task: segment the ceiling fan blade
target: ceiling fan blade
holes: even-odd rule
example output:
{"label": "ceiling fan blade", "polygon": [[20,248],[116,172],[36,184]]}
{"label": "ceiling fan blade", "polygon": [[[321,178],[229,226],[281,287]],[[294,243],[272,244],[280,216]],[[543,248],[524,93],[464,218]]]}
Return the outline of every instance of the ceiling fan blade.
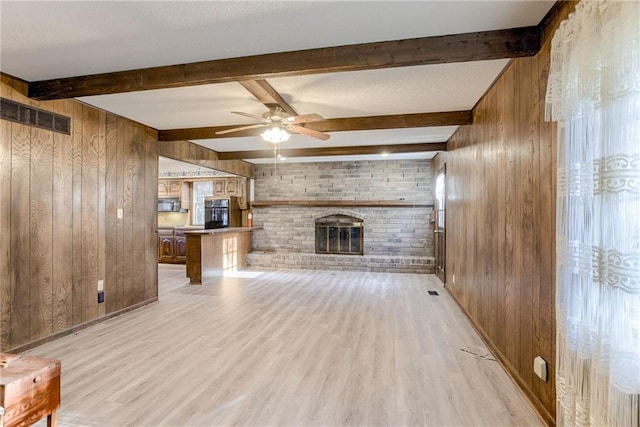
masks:
{"label": "ceiling fan blade", "polygon": [[262,123],[260,124],[256,124],[245,126],[238,127],[215,132],[217,134],[224,134],[246,130],[262,127],[265,127],[269,125]]}
{"label": "ceiling fan blade", "polygon": [[310,113],[312,114],[307,114],[295,116],[296,117],[291,118],[290,123],[295,124],[311,122],[320,121],[324,120],[325,119],[321,116],[315,113]]}
{"label": "ceiling fan blade", "polygon": [[241,112],[232,111],[231,113],[247,117],[262,121],[263,119],[263,117],[254,115],[252,114]]}
{"label": "ceiling fan blade", "polygon": [[319,139],[324,140],[328,140],[330,137],[330,135],[326,133],[320,132],[300,126],[292,125],[288,125],[286,129],[296,133],[301,134]]}

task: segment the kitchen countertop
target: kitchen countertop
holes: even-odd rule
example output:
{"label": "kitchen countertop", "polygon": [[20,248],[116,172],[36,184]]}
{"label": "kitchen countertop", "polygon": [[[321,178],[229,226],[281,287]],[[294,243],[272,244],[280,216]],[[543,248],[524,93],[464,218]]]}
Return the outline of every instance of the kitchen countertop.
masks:
{"label": "kitchen countertop", "polygon": [[201,235],[225,233],[234,232],[249,232],[257,228],[254,227],[229,227],[227,228],[207,229],[193,230],[189,231],[185,231],[185,234],[194,235]]}

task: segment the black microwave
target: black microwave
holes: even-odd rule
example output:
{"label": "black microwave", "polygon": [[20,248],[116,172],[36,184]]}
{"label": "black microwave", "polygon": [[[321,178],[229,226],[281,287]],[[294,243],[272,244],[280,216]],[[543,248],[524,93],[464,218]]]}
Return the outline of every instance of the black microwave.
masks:
{"label": "black microwave", "polygon": [[158,199],[158,207],[157,212],[181,212],[181,202],[179,197],[162,197]]}

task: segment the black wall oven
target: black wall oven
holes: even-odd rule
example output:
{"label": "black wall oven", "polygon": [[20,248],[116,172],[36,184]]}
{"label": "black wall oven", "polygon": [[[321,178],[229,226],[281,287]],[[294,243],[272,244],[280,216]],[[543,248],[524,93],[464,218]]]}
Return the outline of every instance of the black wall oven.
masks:
{"label": "black wall oven", "polygon": [[204,198],[205,218],[204,228],[208,229],[234,227],[242,227],[242,211],[239,209],[238,198],[233,196],[222,198],[217,198],[213,196],[209,196]]}
{"label": "black wall oven", "polygon": [[229,199],[205,199],[205,222],[204,229],[225,228],[229,227]]}

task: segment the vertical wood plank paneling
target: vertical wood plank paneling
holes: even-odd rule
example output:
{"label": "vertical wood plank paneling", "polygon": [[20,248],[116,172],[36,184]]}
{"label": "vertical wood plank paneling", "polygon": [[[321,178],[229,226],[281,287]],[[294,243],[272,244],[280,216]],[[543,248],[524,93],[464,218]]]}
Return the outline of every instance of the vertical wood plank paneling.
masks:
{"label": "vertical wood plank paneling", "polygon": [[133,195],[135,175],[135,165],[134,160],[135,156],[134,137],[134,126],[127,124],[124,127],[124,175],[123,204],[124,208],[123,229],[123,279],[124,283],[123,292],[123,306],[128,306],[134,304],[134,286],[133,282],[134,262],[134,256],[133,252],[135,236],[133,235],[134,231],[134,208]]}
{"label": "vertical wood plank paneling", "polygon": [[[98,233],[97,238],[97,276],[98,280],[104,280],[106,273],[105,259],[106,243],[106,192],[106,118],[106,112],[99,110],[97,157],[98,168],[97,197],[97,229]],[[106,304],[103,302],[96,307],[98,311],[97,315],[102,318],[106,313]]]}
{"label": "vertical wood plank paneling", "polygon": [[[547,331],[555,331],[555,313],[553,309],[555,302],[554,282],[555,266],[554,236],[544,230],[555,230],[555,179],[556,162],[555,127],[552,123],[539,121],[539,133],[541,144],[539,164],[540,188],[540,202],[541,208],[539,218],[540,231],[537,236],[539,240],[540,256],[540,293],[538,317],[539,321],[539,341],[540,355],[547,361],[555,360],[555,342],[553,338]],[[539,103],[541,109],[540,114],[544,113],[543,109],[549,70],[550,40],[543,47],[541,53],[538,57],[538,75],[540,76]],[[547,408],[555,405],[555,396],[548,387],[540,387],[540,399]],[[550,370],[548,382],[555,385],[555,370]]]}
{"label": "vertical wood plank paneling", "polygon": [[31,330],[30,335],[33,340],[49,335],[53,332],[52,268],[53,250],[53,137],[52,132],[35,128],[30,128],[31,141],[30,168],[30,190],[29,194],[30,206],[29,214],[30,226],[30,290]]}
{"label": "vertical wood plank paneling", "polygon": [[11,249],[11,334],[12,342],[30,342],[31,323],[30,262],[31,255],[30,246],[30,197],[30,170],[31,164],[30,129],[23,124],[11,123],[12,132],[11,137],[12,144],[11,181],[11,231],[10,235]]}
{"label": "vertical wood plank paneling", "polygon": [[526,383],[532,386],[531,368],[533,360],[532,342],[534,334],[533,325],[533,294],[535,285],[533,277],[533,261],[534,255],[532,222],[534,197],[534,188],[532,164],[535,159],[534,142],[530,134],[530,121],[537,118],[532,118],[533,106],[531,95],[531,58],[527,58],[519,63],[518,86],[518,136],[520,148],[519,168],[520,200],[518,204],[520,212],[520,257],[519,279],[520,283],[519,322],[519,333],[516,339],[520,340],[519,357],[516,365],[520,375]]}
{"label": "vertical wood plank paneling", "polygon": [[[12,281],[11,274],[12,269],[11,236],[11,206],[12,142],[11,121],[0,120],[0,233],[1,237],[0,242],[0,349],[8,349],[11,341],[11,285]],[[7,77],[0,75],[0,96],[7,99],[11,99],[11,80]]]}
{"label": "vertical wood plank paneling", "polygon": [[[476,213],[482,212],[482,189],[483,181],[469,176],[469,196],[474,203],[469,203],[467,207],[472,208],[475,203],[476,214],[469,208],[467,214],[470,220],[467,226],[467,231],[472,247],[472,251],[469,256],[474,259],[473,264],[470,263],[465,276],[470,280],[477,280],[482,285],[483,275],[484,260],[482,256],[484,243],[480,238],[481,229],[483,224],[482,216]],[[467,137],[467,149],[471,150],[472,156],[467,159],[468,166],[477,165],[481,167],[482,155],[481,144],[477,145],[473,142],[482,141],[482,126],[471,128]],[[482,316],[482,300],[483,290],[481,285],[470,289],[470,300],[474,311],[479,320]],[[477,172],[481,177],[484,173],[484,169],[480,167]]]}
{"label": "vertical wood plank paneling", "polygon": [[72,249],[73,255],[72,270],[72,298],[73,314],[72,319],[74,325],[82,323],[83,297],[82,299],[83,287],[83,235],[82,222],[83,204],[82,179],[83,157],[83,105],[79,103],[73,103],[72,130],[73,169],[72,182]]}
{"label": "vertical wood plank paneling", "polygon": [[496,171],[493,189],[497,192],[495,208],[491,215],[495,224],[494,241],[491,254],[505,254],[505,257],[492,256],[495,285],[493,299],[493,304],[495,308],[495,329],[496,345],[504,355],[506,348],[505,322],[506,312],[503,300],[506,290],[506,272],[504,266],[506,255],[506,196],[509,177],[506,165],[507,161],[508,144],[506,134],[507,111],[504,107],[505,103],[505,84],[504,79],[499,79],[496,83],[496,96],[494,108],[496,132],[495,141],[495,155],[492,166]]}
{"label": "vertical wood plank paneling", "polygon": [[[494,148],[496,144],[494,127],[497,120],[495,90],[488,92],[484,107],[486,111],[482,144],[479,148],[483,153],[482,157],[483,173],[483,191],[481,200],[484,215],[479,216],[484,226],[476,232],[476,238],[483,243],[482,258],[484,278],[482,288],[484,292],[483,299],[483,307],[494,306],[495,302],[495,291],[496,283],[493,270],[493,248],[496,237],[496,219],[495,208],[497,200],[493,196],[496,186],[497,175],[494,171],[495,165]],[[490,310],[482,309],[484,329],[492,336],[496,336],[496,310]]]}
{"label": "vertical wood plank paneling", "polygon": [[133,248],[133,300],[135,304],[144,300],[145,290],[144,270],[145,256],[145,221],[148,217],[144,214],[146,199],[145,201],[144,176],[144,170],[145,166],[144,157],[144,135],[141,127],[135,126],[133,130],[132,159],[132,178],[135,184],[132,189],[133,205],[133,240],[132,244]]}
{"label": "vertical wood plank paneling", "polygon": [[542,383],[534,373],[531,367],[533,359],[540,355],[540,320],[539,315],[540,311],[541,273],[540,269],[541,249],[539,235],[549,232],[541,227],[540,217],[545,207],[542,203],[540,196],[543,179],[540,174],[539,166],[541,154],[545,144],[540,139],[539,127],[540,119],[543,115],[544,104],[540,105],[540,96],[539,92],[540,84],[538,69],[538,56],[530,57],[531,67],[531,109],[529,121],[529,136],[532,148],[531,157],[532,191],[531,228],[531,240],[532,254],[531,261],[532,299],[531,303],[532,309],[532,323],[533,335],[531,341],[531,352],[529,356],[529,367],[525,369],[530,375],[533,392],[536,396],[540,396],[540,388]]}
{"label": "vertical wood plank paneling", "polygon": [[[65,330],[73,325],[72,291],[73,241],[70,236],[73,225],[73,214],[72,210],[73,202],[73,145],[71,136],[53,132],[54,147],[53,160],[53,273],[53,332]],[[73,116],[73,103],[69,100],[61,100],[54,103],[55,112],[65,116]]]}
{"label": "vertical wood plank paneling", "polygon": [[[153,133],[140,125],[71,100],[34,102],[20,94],[15,88],[24,89],[24,82],[2,75],[0,93],[3,97],[69,116],[71,120],[71,136],[0,120],[0,230],[4,237],[0,246],[0,351],[10,350],[66,330],[85,321],[96,319],[107,314],[107,304],[97,304],[97,280],[104,278],[109,291],[110,312],[157,296],[156,219],[157,142]],[[126,206],[127,232],[121,220],[116,219],[117,208]]]}
{"label": "vertical wood plank paneling", "polygon": [[97,317],[97,293],[96,289],[98,277],[98,241],[99,236],[98,227],[98,145],[99,111],[85,106],[83,110],[82,155],[83,159],[82,170],[82,234],[82,303],[82,321],[87,321]]}
{"label": "vertical wood plank paneling", "polygon": [[105,183],[106,200],[105,205],[105,228],[105,307],[107,314],[118,310],[117,299],[118,284],[117,282],[118,260],[118,253],[117,238],[120,221],[117,217],[118,201],[118,180],[117,176],[118,170],[117,166],[118,160],[118,119],[115,115],[107,114],[106,121],[106,138]]}
{"label": "vertical wood plank paneling", "polygon": [[125,119],[118,117],[116,123],[117,145],[116,152],[117,160],[116,169],[117,167],[116,176],[117,200],[118,208],[123,209],[123,217],[117,220],[116,239],[117,261],[118,268],[116,277],[117,281],[117,299],[116,308],[120,309],[125,307],[125,256],[130,254],[125,253],[125,242],[124,238],[125,232],[125,218],[127,218],[125,210],[125,176],[124,172],[125,164]]}
{"label": "vertical wood plank paneling", "polygon": [[[491,255],[498,252],[500,245],[501,226],[505,223],[500,221],[500,216],[502,212],[499,211],[500,201],[499,195],[494,201],[490,198],[484,202],[489,205],[488,213],[492,219],[491,224],[491,229],[486,231],[491,234],[491,244],[486,255],[486,262],[491,268],[491,296],[490,300],[493,307],[498,307],[499,296],[502,292],[502,284],[499,273],[500,267],[497,261],[497,257]],[[489,111],[490,115],[489,119],[490,125],[489,143],[491,148],[490,160],[490,165],[491,169],[486,171],[487,175],[491,177],[491,188],[494,192],[501,187],[504,180],[500,169],[498,160],[500,156],[501,142],[502,135],[500,130],[501,120],[499,112],[499,106],[500,96],[502,95],[501,86],[497,85],[492,95]],[[499,320],[499,310],[491,310],[492,335],[498,337],[502,326]]]}
{"label": "vertical wood plank paneling", "polygon": [[[158,271],[157,262],[158,253],[157,246],[157,213],[153,210],[146,209],[145,214],[145,272],[144,276],[145,278],[144,299],[148,300],[157,296]],[[158,162],[157,145],[154,137],[146,134],[144,143],[145,151],[145,206],[157,206],[157,196],[158,192],[157,188]]]}
{"label": "vertical wood plank paneling", "polygon": [[[544,97],[549,64],[549,38],[535,57],[513,60],[493,86],[474,108],[474,124],[460,127],[448,143],[448,151],[438,156],[439,166],[446,162],[449,191],[447,197],[447,288],[482,334],[486,341],[549,423],[555,419],[555,312],[554,301],[556,146],[554,125],[544,122]],[[548,361],[549,380],[545,383],[532,373],[533,359],[539,355]],[[560,4],[560,15],[552,20],[554,27],[573,10],[574,3]]]}
{"label": "vertical wood plank paneling", "polygon": [[517,140],[514,114],[516,107],[515,66],[510,66],[503,75],[505,91],[504,104],[505,115],[506,163],[502,165],[505,169],[507,178],[505,189],[505,238],[504,263],[505,279],[503,300],[505,316],[505,358],[510,363],[517,358],[517,338],[516,334],[518,318],[518,306],[517,291],[519,282],[516,277],[517,267],[517,255],[516,251],[517,235],[516,231],[518,206],[517,181],[516,175],[518,171],[517,164]]}

